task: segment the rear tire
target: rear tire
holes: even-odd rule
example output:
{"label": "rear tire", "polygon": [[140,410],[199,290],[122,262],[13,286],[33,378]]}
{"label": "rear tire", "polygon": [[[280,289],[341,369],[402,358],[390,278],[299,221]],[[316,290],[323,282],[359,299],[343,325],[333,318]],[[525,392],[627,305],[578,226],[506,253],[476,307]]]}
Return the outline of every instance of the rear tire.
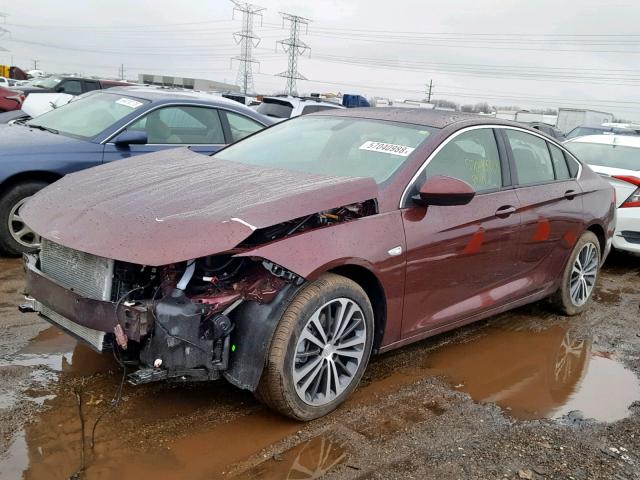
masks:
{"label": "rear tire", "polygon": [[337,407],[354,391],[362,377],[371,353],[374,330],[374,317],[370,301],[363,289],[353,281],[335,274],[325,274],[315,281],[307,285],[299,292],[285,311],[275,331],[266,360],[264,370],[256,394],[259,400],[284,415],[299,420],[307,421],[326,415]]}
{"label": "rear tire", "polygon": [[33,195],[49,184],[42,181],[26,181],[14,185],[8,189],[0,199],[0,252],[10,255],[19,255],[26,252],[31,252],[37,250],[40,240],[22,221],[19,215],[19,210],[25,200]]}
{"label": "rear tire", "polygon": [[551,303],[560,313],[570,316],[580,314],[587,308],[593,292],[599,271],[601,251],[599,241],[595,234],[587,230],[576,243],[563,272],[560,289],[551,297]]}

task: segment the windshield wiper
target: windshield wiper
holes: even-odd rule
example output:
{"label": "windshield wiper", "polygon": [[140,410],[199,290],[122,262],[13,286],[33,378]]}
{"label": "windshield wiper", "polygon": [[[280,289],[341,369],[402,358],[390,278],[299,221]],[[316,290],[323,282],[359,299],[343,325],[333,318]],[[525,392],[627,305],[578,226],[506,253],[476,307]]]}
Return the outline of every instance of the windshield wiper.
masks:
{"label": "windshield wiper", "polygon": [[45,131],[55,134],[59,134],[59,131],[55,129],[41,125],[37,124],[26,124],[30,127],[39,129]]}

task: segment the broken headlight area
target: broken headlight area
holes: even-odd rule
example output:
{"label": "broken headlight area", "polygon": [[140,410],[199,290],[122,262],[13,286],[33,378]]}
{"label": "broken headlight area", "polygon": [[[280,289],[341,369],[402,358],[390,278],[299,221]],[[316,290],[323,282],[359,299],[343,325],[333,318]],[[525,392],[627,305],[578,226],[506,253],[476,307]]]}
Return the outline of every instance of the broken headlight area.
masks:
{"label": "broken headlight area", "polygon": [[[230,335],[234,328],[233,312],[242,302],[270,303],[287,283],[301,284],[304,279],[272,263],[258,259],[237,258],[230,255],[217,255],[159,268],[151,278],[144,275],[144,269],[140,270],[140,277],[136,279],[129,277],[128,289],[115,305],[118,310],[147,304],[152,318],[147,332],[140,332],[138,343],[133,345],[134,351],[139,351],[140,369],[130,375],[129,380],[135,384],[164,379],[207,380],[217,379],[227,368],[231,349]],[[117,350],[126,356],[132,342],[128,335],[131,324],[117,324],[114,334]],[[118,282],[118,276],[114,273],[114,279]]]}
{"label": "broken headlight area", "polygon": [[376,214],[378,210],[377,202],[373,199],[358,203],[351,204],[325,211],[298,218],[272,226],[257,230],[243,242],[242,247],[252,247],[266,243],[298,233],[349,221]]}

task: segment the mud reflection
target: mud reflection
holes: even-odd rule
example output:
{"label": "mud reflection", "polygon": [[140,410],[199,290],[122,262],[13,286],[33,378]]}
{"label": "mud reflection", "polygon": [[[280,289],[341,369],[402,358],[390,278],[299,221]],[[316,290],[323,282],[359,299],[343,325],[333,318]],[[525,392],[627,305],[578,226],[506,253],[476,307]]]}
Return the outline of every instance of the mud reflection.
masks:
{"label": "mud reflection", "polygon": [[56,327],[48,327],[31,340],[28,345],[19,351],[8,360],[0,362],[0,366],[10,366],[45,367],[54,371],[76,376],[90,375],[101,372],[107,371],[117,366],[114,360],[107,355],[100,355],[93,351],[87,346],[77,341]]}
{"label": "mud reflection", "polygon": [[236,477],[254,480],[312,480],[319,479],[345,460],[347,455],[342,444],[339,440],[324,436],[318,436],[305,443],[300,444],[287,451],[282,455],[267,461]]}
{"label": "mud reflection", "polygon": [[428,366],[437,373],[445,375],[454,387],[471,395],[476,401],[496,403],[515,417],[521,419],[556,418],[576,409],[582,411],[586,417],[602,421],[616,421],[629,415],[628,406],[640,397],[640,383],[635,375],[621,364],[601,352],[593,352],[592,337],[580,337],[567,325],[557,325],[541,331],[520,330],[503,326],[490,328],[470,341],[446,346],[432,353],[428,359]]}

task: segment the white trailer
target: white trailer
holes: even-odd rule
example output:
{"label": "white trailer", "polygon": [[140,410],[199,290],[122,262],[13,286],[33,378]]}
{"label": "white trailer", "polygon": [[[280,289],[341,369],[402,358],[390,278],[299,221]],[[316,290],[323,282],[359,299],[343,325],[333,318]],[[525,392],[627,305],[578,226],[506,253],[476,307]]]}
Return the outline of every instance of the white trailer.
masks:
{"label": "white trailer", "polygon": [[569,132],[578,126],[589,125],[602,125],[603,123],[612,122],[614,117],[611,113],[597,111],[584,109],[560,108],[558,112],[558,117],[556,127],[565,134]]}
{"label": "white trailer", "polygon": [[515,121],[527,123],[536,122],[544,122],[544,115],[541,113],[535,113],[528,111],[518,111],[515,116]]}

